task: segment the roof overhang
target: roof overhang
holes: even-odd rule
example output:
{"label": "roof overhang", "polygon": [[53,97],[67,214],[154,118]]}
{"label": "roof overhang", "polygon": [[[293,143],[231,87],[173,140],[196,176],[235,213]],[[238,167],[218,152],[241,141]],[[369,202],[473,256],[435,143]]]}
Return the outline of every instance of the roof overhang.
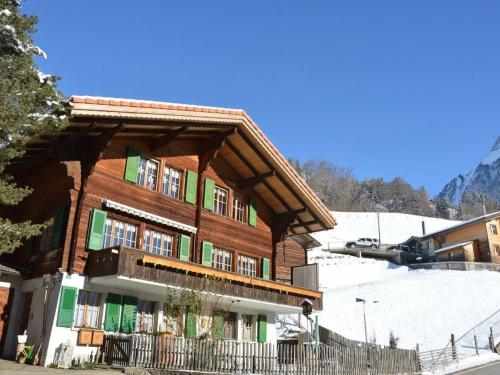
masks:
{"label": "roof overhang", "polygon": [[289,226],[289,235],[299,235],[333,228],[336,223],[331,213],[285,158],[262,132],[251,118],[242,110],[195,106],[158,102],[95,97],[73,96],[70,100],[70,125],[59,134],[34,139],[30,142],[26,155],[13,163],[43,162],[39,155],[50,156],[51,145],[63,137],[75,138],[79,136],[98,137],[116,128],[115,138],[147,137],[161,146],[162,140],[172,135],[178,140],[201,141],[220,136],[225,138],[216,154],[235,170],[247,187],[249,183],[251,188],[277,215],[294,213],[294,219]]}

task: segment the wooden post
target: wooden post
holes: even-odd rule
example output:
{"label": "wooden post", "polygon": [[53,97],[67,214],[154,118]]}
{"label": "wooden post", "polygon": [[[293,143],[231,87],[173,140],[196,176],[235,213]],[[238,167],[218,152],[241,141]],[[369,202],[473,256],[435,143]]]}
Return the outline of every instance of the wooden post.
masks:
{"label": "wooden post", "polygon": [[456,345],[455,340],[455,335],[453,334],[451,334],[451,341],[450,339],[452,350],[452,358],[455,360],[459,359],[457,357]]}

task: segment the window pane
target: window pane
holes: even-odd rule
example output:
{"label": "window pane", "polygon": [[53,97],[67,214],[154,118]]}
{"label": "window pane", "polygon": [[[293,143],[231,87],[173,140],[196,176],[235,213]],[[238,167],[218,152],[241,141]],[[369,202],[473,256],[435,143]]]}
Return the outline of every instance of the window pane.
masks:
{"label": "window pane", "polygon": [[115,221],[114,224],[114,233],[113,246],[121,245],[123,244],[124,236],[124,231],[125,225],[123,222]]}
{"label": "window pane", "polygon": [[154,303],[150,301],[142,301],[142,300],[138,302],[136,318],[136,326],[135,328],[136,332],[145,332],[152,333],[154,330]]}
{"label": "window pane", "polygon": [[128,247],[135,248],[136,242],[136,235],[137,227],[134,225],[127,224],[126,227],[126,240],[125,245]]}
{"label": "window pane", "polygon": [[147,159],[141,157],[139,166],[138,171],[138,185],[143,186],[145,186],[146,176],[146,169]]}
{"label": "window pane", "polygon": [[227,202],[228,192],[225,190],[216,186],[214,190],[214,212],[221,215],[227,215]]}
{"label": "window pane", "polygon": [[144,233],[144,248],[146,252],[150,252],[151,250],[150,245],[151,235],[151,231],[148,229],[146,229]]}
{"label": "window pane", "polygon": [[163,235],[163,256],[172,256],[172,237],[168,235]]}
{"label": "window pane", "polygon": [[161,234],[157,232],[153,232],[153,236],[152,253],[155,254],[160,255],[161,253]]}
{"label": "window pane", "polygon": [[103,247],[106,248],[110,247],[111,245],[112,225],[112,220],[108,218],[106,220],[104,232],[104,243]]}

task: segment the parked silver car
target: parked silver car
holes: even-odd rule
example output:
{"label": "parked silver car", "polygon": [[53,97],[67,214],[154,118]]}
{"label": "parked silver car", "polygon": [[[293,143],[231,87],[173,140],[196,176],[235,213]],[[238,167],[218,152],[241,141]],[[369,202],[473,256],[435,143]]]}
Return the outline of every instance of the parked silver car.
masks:
{"label": "parked silver car", "polygon": [[346,243],[346,247],[350,248],[354,248],[358,247],[363,248],[370,248],[374,249],[379,248],[379,243],[378,239],[372,238],[359,238],[358,240],[354,241],[350,241]]}

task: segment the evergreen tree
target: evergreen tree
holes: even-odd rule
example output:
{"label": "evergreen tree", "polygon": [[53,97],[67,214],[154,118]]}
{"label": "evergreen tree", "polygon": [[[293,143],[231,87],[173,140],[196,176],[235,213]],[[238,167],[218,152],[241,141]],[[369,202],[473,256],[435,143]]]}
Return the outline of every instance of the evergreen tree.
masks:
{"label": "evergreen tree", "polygon": [[[27,187],[21,187],[16,184],[9,173],[9,162],[24,153],[24,148],[28,140],[34,136],[51,133],[66,126],[65,103],[63,96],[56,88],[57,77],[45,74],[38,70],[34,60],[36,56],[46,57],[44,52],[32,42],[38,18],[19,13],[20,3],[16,0],[0,0],[0,207],[15,206],[31,193],[31,189]],[[0,216],[0,252],[11,252],[21,245],[22,241],[40,233],[41,229],[48,224],[34,225],[30,221],[14,222]]]}

